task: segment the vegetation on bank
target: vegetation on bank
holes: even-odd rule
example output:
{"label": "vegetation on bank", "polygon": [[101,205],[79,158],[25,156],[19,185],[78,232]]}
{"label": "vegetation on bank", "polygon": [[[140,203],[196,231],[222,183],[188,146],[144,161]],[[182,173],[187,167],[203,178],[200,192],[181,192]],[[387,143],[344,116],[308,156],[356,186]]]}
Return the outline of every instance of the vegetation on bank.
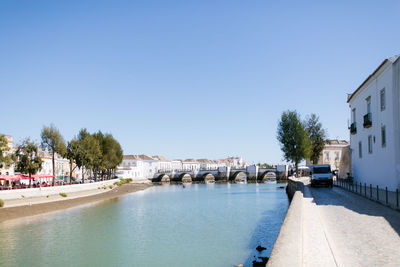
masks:
{"label": "vegetation on bank", "polygon": [[59,195],[63,197],[67,197],[67,194],[65,193],[59,193]]}
{"label": "vegetation on bank", "polygon": [[130,178],[125,178],[127,179],[121,178],[119,182],[114,182],[114,185],[120,186],[124,184],[132,182],[132,179]]}
{"label": "vegetation on bank", "polygon": [[[57,154],[69,160],[70,170],[70,179],[72,179],[72,173],[77,167],[83,170],[83,175],[82,179],[84,183],[84,173],[89,170],[93,176],[95,181],[99,179],[103,180],[107,179],[111,179],[115,177],[115,171],[118,165],[122,162],[123,156],[123,151],[118,141],[110,134],[105,134],[100,131],[91,134],[84,128],[79,131],[78,135],[67,143],[57,128],[52,124],[49,126],[44,126],[41,132],[41,142],[40,147],[52,155],[53,174],[53,184],[54,186],[56,174],[55,155]],[[15,171],[31,176],[39,172],[42,167],[42,161],[39,154],[39,145],[27,138],[23,140],[21,144],[17,145],[15,153],[8,153],[9,149],[8,142],[5,135],[0,135],[0,167],[15,164]]]}
{"label": "vegetation on bank", "polygon": [[0,207],[3,207],[4,206],[4,202],[1,198],[0,200]]}
{"label": "vegetation on bank", "polygon": [[295,111],[288,110],[282,113],[281,118],[278,124],[277,138],[281,145],[281,149],[284,155],[285,160],[294,164],[296,168],[296,175],[298,171],[298,165],[303,159],[309,158],[313,163],[317,163],[325,144],[326,132],[322,127],[322,125],[319,121],[319,117],[313,114],[305,119],[307,120],[302,121],[299,114]]}

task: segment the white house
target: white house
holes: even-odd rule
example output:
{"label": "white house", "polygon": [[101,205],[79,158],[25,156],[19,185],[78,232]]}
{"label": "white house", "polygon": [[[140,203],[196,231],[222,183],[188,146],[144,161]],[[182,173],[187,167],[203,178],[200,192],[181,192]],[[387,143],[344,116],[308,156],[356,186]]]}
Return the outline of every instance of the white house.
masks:
{"label": "white house", "polygon": [[182,170],[185,171],[199,171],[200,169],[200,163],[198,162],[194,159],[187,159],[183,161],[182,162]]}
{"label": "white house", "polygon": [[151,157],[155,160],[158,160],[158,165],[157,170],[160,171],[165,172],[172,171],[172,162],[168,160],[163,156],[162,156],[156,155],[158,156],[153,156]]}
{"label": "white house", "polygon": [[[332,170],[338,170],[338,176],[341,178],[346,178],[348,173],[350,172],[350,154],[349,143],[344,140],[327,140],[318,160],[315,164],[329,164]],[[310,159],[306,159],[306,165],[308,166],[312,164]]]}
{"label": "white house", "polygon": [[117,171],[117,176],[122,178],[143,179],[148,178],[152,178],[156,176],[160,166],[159,162],[161,161],[157,158],[155,158],[145,155],[124,155],[122,163],[118,166]]}
{"label": "white house", "polygon": [[352,94],[348,95],[348,101],[351,113],[350,137],[351,159],[351,171],[353,176],[356,181],[379,186],[383,188],[387,186],[390,191],[400,187],[400,79],[400,66],[399,54],[397,56],[385,59],[378,67]]}
{"label": "white house", "polygon": [[182,169],[182,161],[180,160],[173,160],[172,159],[171,164],[172,171],[181,171]]}

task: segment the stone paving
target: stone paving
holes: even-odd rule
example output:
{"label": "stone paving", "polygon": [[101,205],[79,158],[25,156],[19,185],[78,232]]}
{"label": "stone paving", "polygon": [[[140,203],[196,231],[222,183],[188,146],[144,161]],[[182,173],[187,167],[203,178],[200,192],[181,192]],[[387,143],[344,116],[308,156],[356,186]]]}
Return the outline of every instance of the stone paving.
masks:
{"label": "stone paving", "polygon": [[[303,266],[332,266],[333,264],[337,266],[400,266],[400,213],[382,205],[352,193],[339,188],[311,188],[306,186],[304,192],[304,202],[303,207],[304,211],[303,222],[304,226],[303,233]],[[324,264],[321,263],[321,259],[313,260],[313,257],[324,257],[326,260]],[[318,238],[311,238],[316,235],[312,232],[314,227],[316,232],[320,233]],[[324,233],[324,238],[321,238],[321,228]],[[325,255],[330,252],[332,257]],[[317,253],[319,248],[320,254]]]}

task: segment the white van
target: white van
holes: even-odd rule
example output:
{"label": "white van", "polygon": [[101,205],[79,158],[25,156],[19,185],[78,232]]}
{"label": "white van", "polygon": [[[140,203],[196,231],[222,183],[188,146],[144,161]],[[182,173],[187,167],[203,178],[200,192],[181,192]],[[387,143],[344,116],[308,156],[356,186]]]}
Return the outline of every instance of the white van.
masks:
{"label": "white van", "polygon": [[333,187],[333,178],[331,168],[329,164],[325,164],[323,165],[313,165],[309,167],[310,170],[310,174],[311,186],[320,185],[326,185],[330,187]]}

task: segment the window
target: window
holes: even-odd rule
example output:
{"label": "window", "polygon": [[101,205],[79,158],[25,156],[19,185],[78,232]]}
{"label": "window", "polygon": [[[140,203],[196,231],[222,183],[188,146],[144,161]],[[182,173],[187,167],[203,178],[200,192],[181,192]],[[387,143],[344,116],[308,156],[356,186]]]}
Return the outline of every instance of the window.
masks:
{"label": "window", "polygon": [[369,135],[368,138],[368,153],[371,154],[372,152],[372,144],[373,140],[372,139],[372,135]]}
{"label": "window", "polygon": [[335,152],[335,161],[339,161],[339,152]]}
{"label": "window", "polygon": [[366,98],[367,106],[367,113],[371,113],[371,97],[370,96]]}
{"label": "window", "polygon": [[329,152],[325,152],[325,161],[329,161],[328,162],[330,161]]}
{"label": "window", "polygon": [[385,97],[385,88],[383,88],[380,92],[380,107],[381,111],[384,111],[386,106]]}
{"label": "window", "polygon": [[382,147],[386,147],[386,131],[385,126],[382,126],[381,129],[381,143]]}
{"label": "window", "polygon": [[362,158],[362,143],[363,142],[359,141],[359,158]]}
{"label": "window", "polygon": [[352,110],[352,118],[351,116],[352,120],[352,121],[350,122],[355,123],[356,119],[356,110],[354,107]]}

